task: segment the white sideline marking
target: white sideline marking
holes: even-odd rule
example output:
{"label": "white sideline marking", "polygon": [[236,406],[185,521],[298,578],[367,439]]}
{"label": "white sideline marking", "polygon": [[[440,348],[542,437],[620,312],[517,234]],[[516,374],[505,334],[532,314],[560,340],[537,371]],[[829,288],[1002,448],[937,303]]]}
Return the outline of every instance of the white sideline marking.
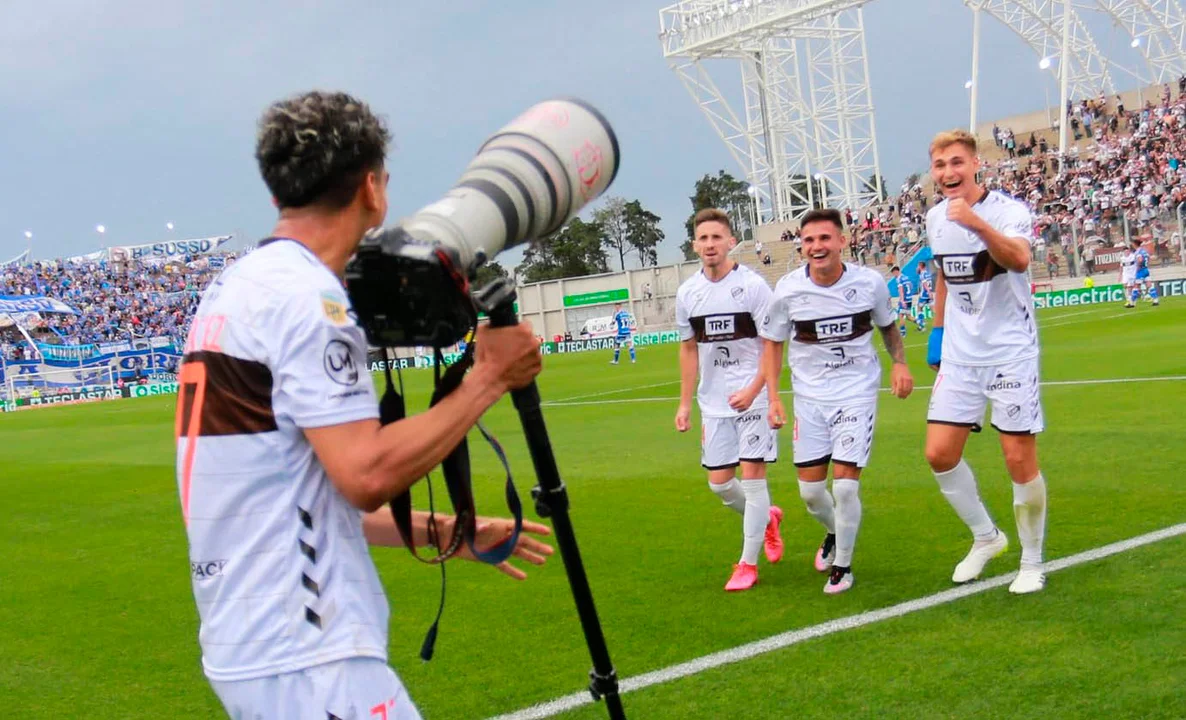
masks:
{"label": "white sideline marking", "polygon": [[[1066,386],[1150,382],[1175,381],[1186,381],[1186,375],[1174,376],[1089,379],[1039,382],[1039,386]],[[619,404],[647,402],[662,402],[679,401],[678,395],[674,397],[652,397],[603,400],[571,401],[546,401],[541,403],[541,407],[554,407]],[[934,387],[930,385],[915,385],[913,391],[929,390]],[[779,395],[792,395],[791,390],[781,390]],[[880,388],[880,392],[889,392],[890,388]]]}
{"label": "white sideline marking", "polygon": [[568,397],[559,399],[557,402],[565,402],[622,393],[637,390],[646,389],[677,384],[681,381],[675,380],[645,385],[628,387]]}
{"label": "white sideline marking", "polygon": [[[783,633],[666,668],[621,680],[618,693],[623,694],[697,674],[715,668],[735,663],[812,639],[865,626],[945,604],[1009,584],[1016,575],[1015,571],[880,609],[862,613]],[[1046,574],[1094,561],[1167,539],[1186,534],[1186,522],[1089,550],[1046,563]],[[590,692],[584,691],[564,696],[508,714],[495,717],[490,720],[533,720],[549,717],[593,702]]]}

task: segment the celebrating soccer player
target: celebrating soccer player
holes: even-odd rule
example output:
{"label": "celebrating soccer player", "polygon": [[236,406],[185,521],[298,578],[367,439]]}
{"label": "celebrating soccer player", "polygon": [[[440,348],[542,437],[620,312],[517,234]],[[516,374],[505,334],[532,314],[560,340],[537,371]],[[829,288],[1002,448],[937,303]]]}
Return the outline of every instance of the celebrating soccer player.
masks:
{"label": "celebrating soccer player", "polygon": [[[768,425],[766,415],[768,401],[761,361],[762,340],[758,336],[756,321],[763,316],[771,295],[770,288],[759,275],[727,256],[736,243],[727,214],[717,209],[704,209],[695,215],[693,248],[702,260],[702,270],[682,283],[676,295],[676,321],[680,336],[680,401],[674,423],[680,433],[689,430],[692,393],[699,373],[697,396],[702,425],[702,464],[708,471],[709,486],[725,505],[743,516],[743,553],[724,589],[728,591],[744,591],[756,585],[758,554],[763,545],[768,562],[777,563],[784,547],[779,533],[782,511],[771,503],[766,478],[766,464],[777,460],[776,432]],[[738,465],[741,469],[740,483],[735,476]]]}
{"label": "celebrating soccer player", "polygon": [[[830,573],[823,592],[837,595],[853,586],[852,560],[862,513],[858,482],[863,468],[867,466],[871,452],[882,369],[870,333],[876,325],[892,358],[891,392],[902,399],[914,389],[901,336],[894,322],[894,308],[887,285],[875,270],[842,262],[843,230],[840,213],[834,209],[812,210],[803,217],[801,227],[805,265],[783,277],[777,284],[766,315],[762,319],[760,335],[766,339],[763,363],[770,400],[769,420],[772,427],[779,428],[787,421],[778,390],[784,342],[788,341],[794,416],[793,451],[800,491],[809,513],[825,527],[827,535],[815,555],[816,570]],[[833,469],[832,494],[826,486],[829,462]]]}
{"label": "celebrating soccer player", "polygon": [[1034,223],[1027,206],[999,192],[989,192],[975,180],[979,166],[976,139],[963,130],[937,134],[930,147],[931,174],[945,199],[926,214],[927,235],[937,263],[935,319],[928,350],[928,363],[939,371],[931,394],[925,454],[944,496],[973,533],[973,548],[954,570],[952,580],[958,584],[978,578],[988,561],[1006,551],[1008,538],[995,524],[979,495],[976,477],[962,456],[970,431],[979,431],[988,402],[992,407],[991,423],[998,430],[1005,463],[1013,482],[1013,509],[1022,549],[1020,571],[1009,588],[1014,594],[1042,591],[1046,580],[1042,569],[1046,514],[1046,485],[1038,464],[1036,435],[1045,428],[1039,393],[1039,349],[1033,302],[1026,273],[1030,262]]}

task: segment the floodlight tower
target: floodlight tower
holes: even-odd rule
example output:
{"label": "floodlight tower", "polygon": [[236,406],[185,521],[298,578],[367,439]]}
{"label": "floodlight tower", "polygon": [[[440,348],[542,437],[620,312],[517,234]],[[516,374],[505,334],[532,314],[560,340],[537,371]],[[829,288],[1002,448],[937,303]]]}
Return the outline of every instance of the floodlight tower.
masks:
{"label": "floodlight tower", "polygon": [[[684,0],[660,11],[660,42],[668,61],[755,188],[759,222],[792,220],[818,204],[841,208],[860,208],[879,196],[880,173],[861,7],[866,0]],[[740,71],[740,88],[732,85],[722,89],[709,70],[713,62]],[[820,178],[819,193],[812,178]]]}

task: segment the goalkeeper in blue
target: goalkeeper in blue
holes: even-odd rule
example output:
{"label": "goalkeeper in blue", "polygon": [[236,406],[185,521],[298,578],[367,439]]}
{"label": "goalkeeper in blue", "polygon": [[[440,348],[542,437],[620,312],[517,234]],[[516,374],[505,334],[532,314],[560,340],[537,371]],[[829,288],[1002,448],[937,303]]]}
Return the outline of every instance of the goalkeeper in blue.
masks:
{"label": "goalkeeper in blue", "polygon": [[623,309],[619,302],[615,307],[615,312],[613,319],[616,329],[615,346],[612,364],[618,364],[622,345],[627,343],[631,363],[637,362],[631,328],[631,315]]}

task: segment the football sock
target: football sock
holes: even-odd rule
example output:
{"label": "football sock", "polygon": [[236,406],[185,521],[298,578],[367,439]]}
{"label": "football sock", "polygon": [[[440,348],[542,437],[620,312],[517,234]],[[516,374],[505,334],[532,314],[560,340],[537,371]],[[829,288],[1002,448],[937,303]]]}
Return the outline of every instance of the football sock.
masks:
{"label": "football sock", "polygon": [[1027,564],[1041,564],[1043,557],[1043,547],[1045,530],[1047,499],[1046,487],[1043,475],[1039,473],[1036,478],[1025,484],[1013,483],[1013,506],[1019,538],[1022,549],[1021,562]]}
{"label": "football sock", "polygon": [[978,489],[973,472],[962,457],[955,467],[947,471],[934,473],[942,492],[952,507],[969,528],[977,541],[986,541],[994,539],[996,528],[978,494]]}
{"label": "football sock", "polygon": [[826,481],[808,482],[799,480],[800,493],[809,513],[823,525],[828,533],[836,533],[834,514],[834,500],[828,491]]}
{"label": "football sock", "polygon": [[629,346],[629,352],[630,358],[632,362],[635,361],[636,357],[635,353],[635,349],[632,345],[630,348]]}
{"label": "football sock", "polygon": [[741,561],[756,566],[759,552],[763,546],[765,530],[769,521],[770,507],[770,498],[766,478],[757,479],[744,479],[740,482],[746,501],[743,521],[744,539]]}
{"label": "football sock", "polygon": [[620,354],[620,348],[615,348],[614,352],[613,359],[614,362],[618,362]]}
{"label": "football sock", "polygon": [[1131,295],[1131,299],[1134,303],[1138,301],[1140,297],[1140,293],[1139,289],[1133,288]]}
{"label": "football sock", "polygon": [[854,548],[861,520],[862,505],[859,496],[859,481],[851,479],[844,478],[834,480],[833,489],[835,500],[836,548],[834,566],[851,567]]}
{"label": "football sock", "polygon": [[746,505],[746,497],[738,480],[734,477],[727,482],[718,484],[709,482],[709,486],[714,493],[719,497],[724,505],[734,510],[739,514],[744,514]]}
{"label": "football sock", "polygon": [[1152,301],[1156,302],[1158,299],[1158,293],[1157,289],[1155,285],[1151,285],[1148,291],[1149,296]]}

